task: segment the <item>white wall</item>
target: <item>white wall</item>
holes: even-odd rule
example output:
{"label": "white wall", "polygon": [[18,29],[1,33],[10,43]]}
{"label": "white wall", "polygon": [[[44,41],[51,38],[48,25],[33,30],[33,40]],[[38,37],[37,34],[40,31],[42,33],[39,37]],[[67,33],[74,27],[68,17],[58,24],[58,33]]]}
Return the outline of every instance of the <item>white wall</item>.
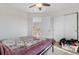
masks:
{"label": "white wall", "polygon": [[57,41],[61,40],[60,39],[65,37],[64,32],[65,28],[64,27],[64,16],[58,16],[60,17],[55,17],[54,20],[54,28],[53,26],[54,30],[54,39]]}
{"label": "white wall", "polygon": [[32,16],[29,15],[27,19],[28,19],[28,36],[32,36]]}
{"label": "white wall", "polygon": [[51,21],[51,17],[47,16],[49,17],[43,17],[42,20],[42,26],[41,24],[43,32],[43,37],[46,38],[53,38],[53,31],[52,33],[53,28],[51,24],[52,24]]}
{"label": "white wall", "polygon": [[28,29],[27,18],[27,14],[24,13],[17,9],[10,6],[6,4],[0,4],[0,39],[5,39],[10,38],[23,36],[27,36],[28,34]]}

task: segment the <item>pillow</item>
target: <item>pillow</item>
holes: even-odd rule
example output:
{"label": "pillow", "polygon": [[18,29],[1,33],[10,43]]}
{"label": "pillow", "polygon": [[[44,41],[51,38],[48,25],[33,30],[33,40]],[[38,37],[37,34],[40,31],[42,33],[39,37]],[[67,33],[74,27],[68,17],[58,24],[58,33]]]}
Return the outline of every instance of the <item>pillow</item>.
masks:
{"label": "pillow", "polygon": [[17,39],[16,44],[18,48],[24,46],[24,42],[22,40],[18,40]]}
{"label": "pillow", "polygon": [[25,46],[28,47],[34,44],[30,42],[25,42]]}
{"label": "pillow", "polygon": [[10,39],[6,40],[2,41],[4,42],[1,42],[9,47],[11,47],[15,45],[15,41],[13,40],[8,40]]}

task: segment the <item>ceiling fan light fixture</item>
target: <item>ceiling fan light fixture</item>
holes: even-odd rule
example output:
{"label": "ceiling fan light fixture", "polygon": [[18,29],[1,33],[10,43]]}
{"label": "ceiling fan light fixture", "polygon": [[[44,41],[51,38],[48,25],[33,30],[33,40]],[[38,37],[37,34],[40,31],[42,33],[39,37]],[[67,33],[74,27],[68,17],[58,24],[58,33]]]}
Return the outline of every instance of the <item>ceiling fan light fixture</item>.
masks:
{"label": "ceiling fan light fixture", "polygon": [[42,7],[42,4],[41,3],[37,3],[36,6],[37,7]]}
{"label": "ceiling fan light fixture", "polygon": [[43,7],[47,7],[51,5],[48,3],[37,3],[35,4],[34,4],[30,6],[29,7],[29,8],[36,7],[41,11]]}

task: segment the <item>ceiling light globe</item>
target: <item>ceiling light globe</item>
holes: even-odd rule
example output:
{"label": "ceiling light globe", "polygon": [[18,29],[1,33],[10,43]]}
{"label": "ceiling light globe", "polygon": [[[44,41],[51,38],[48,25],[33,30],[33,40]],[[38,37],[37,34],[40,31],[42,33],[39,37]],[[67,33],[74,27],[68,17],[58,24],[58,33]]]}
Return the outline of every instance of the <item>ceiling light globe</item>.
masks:
{"label": "ceiling light globe", "polygon": [[35,5],[38,7],[42,7],[42,5],[43,4],[39,3]]}

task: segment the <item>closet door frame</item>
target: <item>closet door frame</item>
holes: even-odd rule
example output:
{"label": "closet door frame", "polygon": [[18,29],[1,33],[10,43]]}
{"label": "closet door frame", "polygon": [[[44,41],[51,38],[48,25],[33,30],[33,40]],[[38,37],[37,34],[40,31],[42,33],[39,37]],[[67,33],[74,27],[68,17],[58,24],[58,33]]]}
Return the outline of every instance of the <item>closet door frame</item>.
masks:
{"label": "closet door frame", "polygon": [[78,32],[78,24],[79,26],[78,21],[78,11],[77,13],[77,39],[79,42],[78,38],[79,39],[78,34],[79,30]]}

